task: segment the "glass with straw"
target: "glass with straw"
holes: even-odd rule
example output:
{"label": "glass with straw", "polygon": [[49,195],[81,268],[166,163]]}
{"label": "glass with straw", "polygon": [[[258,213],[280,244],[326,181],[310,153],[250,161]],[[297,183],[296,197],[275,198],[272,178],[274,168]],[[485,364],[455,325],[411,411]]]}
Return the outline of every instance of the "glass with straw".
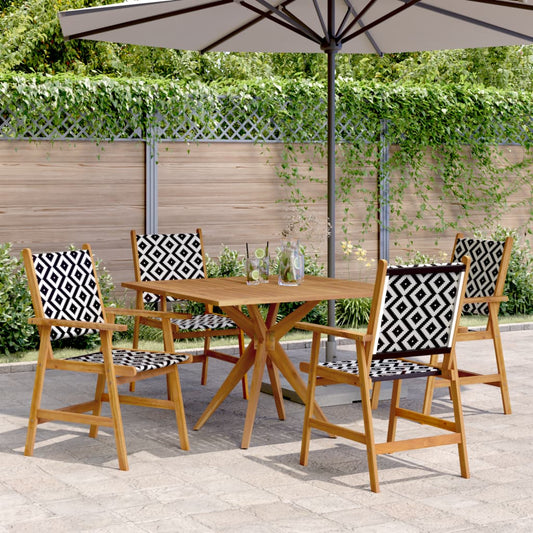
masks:
{"label": "glass with straw", "polygon": [[254,253],[250,254],[248,242],[246,245],[246,269],[247,285],[256,285],[262,283],[269,283],[269,270],[270,264],[268,240],[265,248],[259,248],[255,249]]}

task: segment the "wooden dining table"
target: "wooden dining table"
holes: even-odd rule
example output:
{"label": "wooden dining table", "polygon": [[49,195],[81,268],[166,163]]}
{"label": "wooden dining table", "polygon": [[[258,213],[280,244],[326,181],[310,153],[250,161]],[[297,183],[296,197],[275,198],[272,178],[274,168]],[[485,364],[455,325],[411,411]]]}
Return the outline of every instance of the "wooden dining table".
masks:
{"label": "wooden dining table", "polygon": [[[278,284],[277,277],[271,276],[269,282],[256,285],[247,285],[246,278],[212,278],[189,280],[173,280],[136,282],[122,282],[123,286],[133,290],[158,294],[161,298],[170,297],[200,302],[218,307],[238,325],[251,340],[245,351],[226,378],[193,428],[199,430],[253,366],[253,371],[241,445],[244,450],[249,447],[259,399],[265,367],[268,371],[278,415],[281,420],[286,419],[278,369],[301,399],[305,402],[307,386],[279,341],[322,300],[371,297],[373,292],[373,284],[363,282],[312,276],[306,276],[299,286],[282,286]],[[280,304],[286,302],[298,303],[298,307],[279,321],[277,316]],[[320,408],[316,406],[315,414],[326,420]],[[266,307],[266,313],[261,314],[260,306]],[[173,345],[164,348],[174,351]],[[243,311],[242,306],[246,306],[247,314]]]}

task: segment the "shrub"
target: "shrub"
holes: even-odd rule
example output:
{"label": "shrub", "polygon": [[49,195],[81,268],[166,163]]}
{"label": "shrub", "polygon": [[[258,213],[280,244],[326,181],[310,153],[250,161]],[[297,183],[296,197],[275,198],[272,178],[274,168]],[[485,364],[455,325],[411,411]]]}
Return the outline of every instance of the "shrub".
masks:
{"label": "shrub", "polygon": [[336,315],[337,325],[350,328],[356,328],[367,325],[370,316],[371,304],[372,298],[356,298],[354,299],[341,299],[336,301]]}
{"label": "shrub", "polygon": [[22,259],[11,256],[11,243],[0,244],[0,353],[7,355],[34,348],[37,342],[37,331],[35,326],[28,324],[28,320],[33,314],[33,310]]}
{"label": "shrub", "polygon": [[505,284],[504,293],[510,299],[506,302],[503,302],[500,307],[500,314],[510,316],[520,314],[533,314],[533,254],[530,246],[527,241],[523,240],[516,230],[504,228],[500,226],[489,237],[495,240],[504,240],[507,236],[511,236],[514,240],[510,261]]}
{"label": "shrub", "polygon": [[245,268],[244,265],[244,257],[240,258],[238,251],[232,250],[224,244],[222,250],[217,260],[213,260],[207,254],[206,263],[206,268],[208,277],[227,277],[240,276],[244,275]]}

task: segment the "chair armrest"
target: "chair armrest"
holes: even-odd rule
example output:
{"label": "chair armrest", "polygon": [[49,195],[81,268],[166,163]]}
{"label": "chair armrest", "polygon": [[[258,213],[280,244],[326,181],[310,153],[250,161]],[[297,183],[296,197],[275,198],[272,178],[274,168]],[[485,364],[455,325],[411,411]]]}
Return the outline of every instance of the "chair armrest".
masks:
{"label": "chair armrest", "polygon": [[107,322],[92,322],[68,320],[32,317],[34,318],[27,319],[29,323],[39,326],[49,326],[78,328],[89,329],[95,329],[103,331],[127,331],[127,325],[116,324]]}
{"label": "chair armrest", "polygon": [[186,313],[177,313],[169,311],[161,311],[141,309],[107,307],[105,310],[105,314],[117,315],[140,316],[148,317],[167,318],[173,318],[182,319],[191,318],[193,315]]}
{"label": "chair armrest", "polygon": [[366,333],[361,333],[348,330],[336,327],[327,326],[314,324],[303,322],[297,322],[294,327],[296,329],[300,329],[318,333],[325,334],[356,340],[363,342],[367,342],[371,340],[372,336]]}

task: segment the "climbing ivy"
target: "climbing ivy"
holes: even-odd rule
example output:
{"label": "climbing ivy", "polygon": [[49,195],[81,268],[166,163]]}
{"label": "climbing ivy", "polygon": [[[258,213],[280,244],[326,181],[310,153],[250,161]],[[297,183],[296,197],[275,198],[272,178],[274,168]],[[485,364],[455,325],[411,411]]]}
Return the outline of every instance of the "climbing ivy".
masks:
{"label": "climbing ivy", "polygon": [[[531,172],[533,99],[532,93],[450,85],[399,85],[357,82],[340,78],[336,94],[338,153],[337,200],[343,204],[343,227],[348,231],[353,218],[352,198],[365,198],[367,208],[362,230],[369,230],[377,220],[378,188],[365,186],[370,176],[375,184],[380,177],[389,175],[391,222],[390,231],[404,234],[426,228],[439,233],[452,226],[491,227],[504,212],[520,204],[528,205],[533,219],[533,201]],[[288,191],[289,202],[298,210],[299,229],[306,230],[307,207],[320,199],[305,196],[303,184],[307,181],[324,181],[326,172],[316,168],[324,165],[326,130],[325,110],[326,90],[324,83],[311,80],[287,80],[277,79],[222,82],[209,84],[163,80],[96,77],[5,74],[0,76],[0,137],[22,137],[38,123],[41,135],[68,137],[68,127],[73,121],[81,124],[86,136],[97,141],[130,138],[134,131],[141,139],[152,126],[170,127],[184,138],[194,141],[199,127],[207,125],[215,139],[222,132],[215,118],[232,114],[233,122],[241,125],[238,135],[246,136],[253,125],[259,125],[263,137],[254,139],[260,143],[271,134],[284,141],[283,159],[278,171]],[[514,144],[524,146],[524,159],[518,162],[507,160],[501,144]],[[384,166],[379,157],[381,143],[392,146],[391,156]],[[414,217],[405,210],[407,191],[417,207]],[[509,203],[510,194],[521,190],[520,202]],[[445,212],[447,204],[455,207],[452,218]]]}

